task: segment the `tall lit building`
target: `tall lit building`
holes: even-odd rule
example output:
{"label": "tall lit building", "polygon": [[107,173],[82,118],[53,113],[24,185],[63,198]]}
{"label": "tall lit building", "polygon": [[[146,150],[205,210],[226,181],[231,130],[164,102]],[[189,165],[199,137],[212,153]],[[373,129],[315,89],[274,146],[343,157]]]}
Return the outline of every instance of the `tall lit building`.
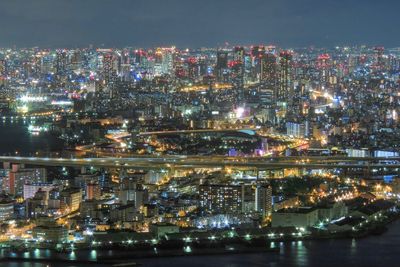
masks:
{"label": "tall lit building", "polygon": [[157,76],[165,75],[169,75],[173,74],[174,64],[175,51],[175,47],[171,47],[169,48],[157,48],[154,55],[155,60],[154,71],[154,75]]}
{"label": "tall lit building", "polygon": [[263,62],[265,58],[265,46],[253,46],[251,49],[251,55],[254,68],[254,75],[256,79],[256,80],[260,81],[262,80]]}
{"label": "tall lit building", "polygon": [[81,189],[75,188],[69,188],[60,192],[60,203],[61,207],[60,207],[63,212],[70,213],[78,210],[82,201],[82,193]]}
{"label": "tall lit building", "polygon": [[329,81],[329,73],[328,73],[330,65],[330,61],[331,59],[329,54],[322,54],[318,56],[317,61],[317,67],[319,70],[320,77],[320,81],[323,83],[325,83]]}
{"label": "tall lit building", "polygon": [[100,199],[101,195],[101,191],[99,183],[93,182],[89,182],[91,183],[86,184],[85,197],[86,200],[96,200]]}
{"label": "tall lit building", "polygon": [[113,82],[114,70],[114,57],[112,53],[106,53],[103,57],[103,79],[106,86],[108,86]]}
{"label": "tall lit building", "polygon": [[380,46],[378,47],[374,47],[374,58],[373,67],[376,71],[380,71],[384,70],[385,65],[384,56],[384,47]]}
{"label": "tall lit building", "polygon": [[260,213],[264,216],[271,214],[272,210],[272,189],[270,185],[266,184],[256,184],[255,191],[255,210]]}
{"label": "tall lit building", "polygon": [[67,56],[67,52],[65,50],[61,50],[61,49],[56,51],[56,59],[55,63],[56,75],[64,75],[67,69],[67,60],[68,60]]}
{"label": "tall lit building", "polygon": [[24,165],[14,164],[8,172],[8,176],[4,177],[2,187],[4,191],[10,194],[22,196],[23,195],[24,185],[29,182],[32,183],[41,183],[46,181],[46,168],[37,168],[29,169],[22,167]]}
{"label": "tall lit building", "polygon": [[0,61],[0,85],[4,84],[6,82],[7,78],[7,69],[6,60],[2,59]]}
{"label": "tall lit building", "polygon": [[292,86],[292,59],[293,55],[291,51],[285,50],[280,52],[279,69],[279,85],[276,92],[275,96],[277,101],[285,102],[287,103],[291,96]]}
{"label": "tall lit building", "polygon": [[40,190],[45,191],[48,193],[49,192],[55,188],[55,185],[51,183],[36,183],[28,182],[23,185],[23,197],[24,199],[33,198],[38,191]]}
{"label": "tall lit building", "polygon": [[217,213],[236,213],[242,211],[242,186],[238,185],[200,185],[199,189],[200,195],[200,200],[201,206],[210,211]]}
{"label": "tall lit building", "polygon": [[228,53],[225,51],[219,50],[217,53],[217,60],[215,68],[215,74],[218,82],[226,82],[226,75],[228,67]]}
{"label": "tall lit building", "polygon": [[275,55],[271,53],[264,53],[260,60],[260,71],[259,75],[260,79],[260,87],[259,89],[260,103],[265,106],[277,100],[274,97],[274,92],[276,91],[278,74],[278,70],[277,59]]}
{"label": "tall lit building", "polygon": [[239,46],[240,47],[235,47],[233,51],[232,73],[232,82],[235,89],[237,90],[238,94],[238,102],[243,101],[244,97],[244,72],[245,64],[244,66],[245,56],[245,50],[243,47]]}
{"label": "tall lit building", "polygon": [[15,201],[11,199],[11,198],[4,194],[0,195],[0,222],[11,219],[14,217],[14,205]]}

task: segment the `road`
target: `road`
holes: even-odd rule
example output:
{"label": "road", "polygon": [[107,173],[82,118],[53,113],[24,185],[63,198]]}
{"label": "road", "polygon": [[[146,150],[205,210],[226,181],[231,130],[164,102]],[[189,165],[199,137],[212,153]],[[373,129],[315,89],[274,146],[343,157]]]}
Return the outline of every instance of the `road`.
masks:
{"label": "road", "polygon": [[[159,156],[142,156],[127,158],[51,158],[27,157],[1,156],[0,162],[22,163],[25,164],[43,166],[69,166],[73,167],[90,166],[109,168],[144,169],[164,169],[211,168],[225,167],[234,168],[250,168],[262,170],[270,169],[293,168],[318,169],[330,169],[369,168],[386,168],[395,169],[400,168],[400,157],[386,158],[357,158],[332,156],[320,157],[279,157],[275,158],[257,157],[242,158],[236,157],[210,156]],[[381,162],[390,160],[390,162]]]}
{"label": "road", "polygon": [[226,128],[224,129],[207,129],[187,130],[181,130],[163,131],[143,132],[139,133],[138,136],[142,136],[161,135],[166,135],[183,134],[202,133],[206,133],[225,132],[234,132],[249,131],[253,131],[253,134],[255,134],[255,128],[244,128],[232,129]]}

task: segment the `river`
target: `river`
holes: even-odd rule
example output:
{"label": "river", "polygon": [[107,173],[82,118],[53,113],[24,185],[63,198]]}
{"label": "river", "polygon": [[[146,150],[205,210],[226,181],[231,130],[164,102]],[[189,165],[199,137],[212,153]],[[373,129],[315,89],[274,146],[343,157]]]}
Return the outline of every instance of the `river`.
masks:
{"label": "river", "polygon": [[45,153],[55,151],[61,151],[63,147],[63,141],[51,134],[47,133],[41,133],[37,135],[30,134],[28,130],[29,125],[41,123],[37,121],[29,119],[23,119],[21,118],[12,120],[8,118],[6,119],[0,119],[0,155],[8,155],[8,154],[26,156],[32,155],[38,152],[43,152]]}
{"label": "river", "polygon": [[[283,266],[338,267],[376,267],[380,266],[391,267],[396,267],[400,266],[400,222],[399,220],[389,225],[389,230],[383,234],[378,236],[371,236],[360,239],[339,239],[310,241],[298,241],[275,244],[280,247],[280,252],[272,252],[248,254],[201,256],[168,257],[162,258],[137,259],[133,261],[141,264],[146,267],[182,267],[186,266],[195,267],[230,267],[253,266],[268,266],[272,267]],[[78,267],[87,266],[108,266],[100,263],[95,265],[82,264],[54,263],[51,260],[55,258],[84,259],[92,260],[101,255],[115,256],[116,258],[124,252],[117,251],[97,252],[96,250],[86,251],[77,251],[65,254],[61,254],[47,250],[36,250],[31,252],[19,253],[17,255],[32,258],[45,258],[50,260],[45,263],[13,262],[1,262],[0,266],[9,267],[54,267],[63,266],[61,267],[74,266]],[[0,252],[0,257],[10,256],[10,252],[4,250]]]}

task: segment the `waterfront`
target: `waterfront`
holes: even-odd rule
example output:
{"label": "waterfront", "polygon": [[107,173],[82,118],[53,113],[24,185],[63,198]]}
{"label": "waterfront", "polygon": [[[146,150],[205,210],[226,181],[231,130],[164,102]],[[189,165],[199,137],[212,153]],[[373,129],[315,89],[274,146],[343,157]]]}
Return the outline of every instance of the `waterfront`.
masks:
{"label": "waterfront", "polygon": [[[342,239],[303,241],[298,241],[276,244],[281,247],[279,252],[272,252],[248,254],[237,254],[231,255],[171,257],[142,259],[132,260],[147,267],[170,266],[178,267],[189,266],[229,267],[242,266],[309,266],[313,267],[322,266],[361,266],[368,267],[381,266],[392,267],[397,266],[400,260],[400,256],[398,253],[400,241],[400,221],[396,221],[389,225],[389,230],[383,234],[378,236],[370,236],[360,239]],[[50,259],[59,258],[86,260],[93,260],[101,255],[104,256],[114,256],[117,258],[126,252],[115,251],[99,252],[94,250],[90,251],[77,251],[66,254],[61,254],[53,252],[49,250],[37,250],[30,252],[11,254],[3,250],[0,254],[1,257],[16,255],[34,258],[48,258],[49,262],[38,263],[24,262],[2,262],[0,265],[7,267],[24,267],[31,266],[35,267],[54,266],[74,266],[79,267],[89,265],[86,263],[64,263],[56,262],[52,263]],[[90,266],[111,266],[102,264],[95,263]]]}
{"label": "waterfront", "polygon": [[28,130],[29,125],[36,122],[28,119],[25,120],[21,118],[13,120],[8,118],[6,119],[0,120],[0,131],[1,135],[0,142],[0,155],[15,155],[16,151],[18,155],[25,156],[32,155],[37,152],[44,152],[61,151],[63,147],[63,141],[59,139],[55,136],[49,133],[41,133],[37,135],[30,134]]}

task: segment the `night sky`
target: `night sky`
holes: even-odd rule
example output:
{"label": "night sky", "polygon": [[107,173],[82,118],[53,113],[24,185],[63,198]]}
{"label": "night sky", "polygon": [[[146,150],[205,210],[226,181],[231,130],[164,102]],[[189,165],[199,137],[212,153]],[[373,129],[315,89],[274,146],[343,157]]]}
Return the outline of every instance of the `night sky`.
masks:
{"label": "night sky", "polygon": [[221,46],[226,42],[233,44],[274,44],[285,47],[300,47],[312,45],[332,47],[338,45],[353,45],[364,44],[394,47],[400,46],[400,29],[399,24],[400,0],[395,0],[0,0],[0,47],[14,46],[21,47],[41,46],[46,47],[78,47],[90,45],[112,47],[119,46],[150,47],[166,45],[175,45],[179,47]]}

